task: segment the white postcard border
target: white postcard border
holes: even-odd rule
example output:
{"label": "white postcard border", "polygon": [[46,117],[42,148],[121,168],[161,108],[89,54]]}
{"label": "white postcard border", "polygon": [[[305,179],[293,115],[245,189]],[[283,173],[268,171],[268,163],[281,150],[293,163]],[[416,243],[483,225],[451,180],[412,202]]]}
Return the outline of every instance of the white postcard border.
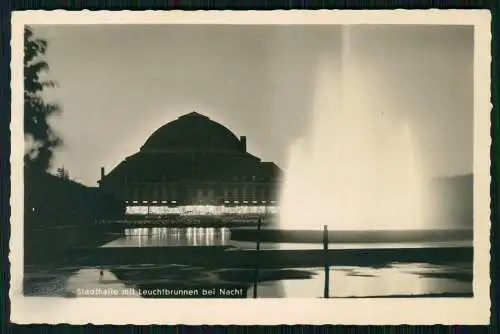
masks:
{"label": "white postcard border", "polygon": [[[490,156],[490,74],[491,52],[490,13],[486,10],[441,10],[333,11],[298,11],[145,11],[141,12],[129,11],[112,12],[108,11],[32,11],[16,12],[12,13],[11,68],[12,105],[11,130],[11,238],[10,242],[11,284],[10,294],[11,304],[11,321],[15,323],[126,324],[315,324],[488,324],[490,315]],[[468,298],[302,299],[185,300],[80,298],[23,297],[21,293],[23,270],[23,150],[24,145],[23,126],[23,27],[27,24],[274,24],[399,24],[470,25],[475,26],[474,96],[474,233],[473,298]]]}

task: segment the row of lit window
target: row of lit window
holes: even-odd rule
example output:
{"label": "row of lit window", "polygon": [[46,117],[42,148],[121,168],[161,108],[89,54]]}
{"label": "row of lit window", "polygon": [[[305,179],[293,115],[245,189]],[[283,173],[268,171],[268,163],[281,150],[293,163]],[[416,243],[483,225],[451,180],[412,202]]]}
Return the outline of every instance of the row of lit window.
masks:
{"label": "row of lit window", "polygon": [[227,204],[247,204],[256,204],[260,203],[265,204],[267,203],[274,204],[277,202],[273,200],[269,201],[260,201],[252,200],[254,201],[249,201],[243,200],[245,201],[240,201],[234,200],[236,201],[231,201],[225,200],[224,203]]}
{"label": "row of lit window", "polygon": [[[224,204],[272,204],[276,204],[276,201],[273,200],[269,201],[255,201],[257,200],[249,201],[245,201],[247,200],[241,201],[236,200],[234,201],[224,200]],[[132,201],[126,200],[125,203],[130,204],[177,204],[178,202],[174,200],[172,201],[164,201],[166,200],[159,201],[155,200],[151,201],[140,201],[134,200]]]}
{"label": "row of lit window", "polygon": [[[115,193],[119,197],[125,198],[129,197],[136,198],[141,197],[162,197],[168,199],[173,199],[180,196],[177,189],[163,188],[161,196],[158,188],[144,188],[140,189],[136,188],[129,188],[125,187],[116,189]],[[223,193],[224,197],[257,197],[255,196],[264,197],[269,197],[271,193],[270,189],[259,189],[259,191],[254,187],[248,189],[240,188],[228,189],[224,189]],[[188,189],[188,197],[214,196],[215,192],[213,189]]]}
{"label": "row of lit window", "polygon": [[179,206],[175,207],[161,206],[127,206],[126,210],[126,214],[133,215],[144,215],[157,214],[161,215],[176,214],[188,216],[205,215],[244,215],[267,214],[278,214],[278,206],[266,206],[262,205],[254,206],[247,205],[229,206],[199,205],[189,205],[187,206]]}
{"label": "row of lit window", "polygon": [[[149,203],[156,204],[160,204],[158,203],[165,204],[177,204],[177,201],[169,201],[161,200],[163,201],[158,201],[154,200],[156,201],[152,201]],[[125,203],[142,204],[147,204],[150,202],[146,201],[139,201],[135,200],[131,201],[126,200]]]}

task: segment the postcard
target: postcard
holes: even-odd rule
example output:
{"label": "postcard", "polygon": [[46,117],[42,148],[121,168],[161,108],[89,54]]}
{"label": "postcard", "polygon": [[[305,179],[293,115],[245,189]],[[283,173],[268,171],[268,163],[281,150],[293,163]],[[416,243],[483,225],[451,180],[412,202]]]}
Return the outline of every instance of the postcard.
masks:
{"label": "postcard", "polygon": [[143,11],[31,11],[12,13],[12,174],[10,262],[11,266],[11,320],[16,323],[125,324],[488,324],[490,315],[490,12],[481,10],[302,11]]}

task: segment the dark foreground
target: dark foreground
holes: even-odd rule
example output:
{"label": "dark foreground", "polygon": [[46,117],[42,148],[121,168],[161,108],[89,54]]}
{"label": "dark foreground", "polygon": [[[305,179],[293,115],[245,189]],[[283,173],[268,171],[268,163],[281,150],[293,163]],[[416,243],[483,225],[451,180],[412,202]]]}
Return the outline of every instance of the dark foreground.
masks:
{"label": "dark foreground", "polygon": [[295,267],[331,265],[352,266],[378,266],[393,263],[427,263],[436,264],[454,262],[468,262],[473,260],[473,247],[388,248],[358,249],[304,250],[241,250],[227,246],[203,246],[197,247],[188,246],[184,247],[152,247],[138,248],[132,247],[77,248],[69,250],[58,257],[48,259],[42,264],[57,264],[64,260],[65,265],[83,266],[127,265],[136,264],[178,264],[199,266],[247,268],[261,267],[270,268],[291,266]]}
{"label": "dark foreground", "polygon": [[[144,245],[156,232],[152,229],[147,233],[125,236],[113,226],[100,225],[83,231],[47,230],[28,235],[36,242],[30,243],[30,257],[25,252],[25,295],[38,295],[43,291],[50,295],[79,296],[75,289],[88,289],[116,287],[142,291],[140,297],[153,298],[238,298],[268,297],[281,298],[290,297],[321,298],[327,275],[330,271],[330,297],[346,297],[362,295],[374,297],[420,297],[472,297],[472,276],[473,248],[464,246],[434,247],[408,248],[404,242],[386,249],[373,247],[350,249],[299,249],[276,249],[263,249],[259,250],[238,248],[238,242],[215,246],[173,246],[169,238],[165,235],[165,247],[98,247],[113,239],[120,238],[141,239]],[[426,237],[424,233],[409,234],[407,230],[404,234],[371,235],[373,239],[394,241],[396,237],[406,241],[407,245]],[[337,238],[354,240],[358,243],[370,241],[368,232],[337,232],[329,239],[335,243]],[[435,241],[468,239],[464,231],[458,233],[448,231],[431,240]],[[279,231],[285,233],[286,241],[290,242],[290,236],[300,236],[294,242],[302,242],[308,231]],[[311,242],[317,241],[322,231],[312,231],[307,240]],[[172,295],[155,296],[148,292],[167,291]],[[252,228],[245,228],[248,240],[252,240]],[[180,296],[173,295],[177,291],[188,291],[188,295]],[[77,242],[65,234],[78,235],[81,240]],[[237,292],[231,295],[221,295],[220,291]],[[47,292],[52,285],[58,292]],[[207,291],[217,291],[212,295],[206,295]],[[239,231],[234,229],[231,236]],[[59,240],[51,243],[46,240]]]}
{"label": "dark foreground", "polygon": [[[472,263],[448,263],[441,265],[420,263],[395,263],[377,266],[335,266],[267,268],[226,268],[206,265],[202,266],[171,264],[153,264],[89,266],[73,266],[61,264],[56,266],[38,266],[30,268],[25,285],[25,295],[32,296],[43,294],[54,296],[77,297],[91,297],[100,291],[114,290],[120,293],[134,290],[134,295],[118,295],[118,297],[173,298],[324,298],[324,290],[327,283],[329,287],[328,298],[347,298],[351,297],[380,298],[455,297],[472,297]],[[65,279],[61,279],[61,275],[70,275]],[[325,278],[329,272],[329,283]]]}

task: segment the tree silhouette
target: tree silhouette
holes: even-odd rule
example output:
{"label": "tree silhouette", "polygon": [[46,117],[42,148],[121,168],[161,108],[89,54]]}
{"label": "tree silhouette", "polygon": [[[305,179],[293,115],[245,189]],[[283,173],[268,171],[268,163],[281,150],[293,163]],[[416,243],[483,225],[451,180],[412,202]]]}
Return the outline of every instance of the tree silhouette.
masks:
{"label": "tree silhouette", "polygon": [[62,144],[61,140],[56,134],[49,124],[49,117],[62,111],[57,104],[47,103],[43,100],[41,94],[45,88],[56,87],[56,82],[49,80],[44,80],[40,77],[42,73],[49,70],[49,66],[42,58],[45,54],[47,47],[47,42],[35,36],[33,30],[29,27],[25,27],[24,33],[24,124],[25,138],[27,142],[27,147],[24,159],[26,167],[38,170],[45,171],[50,167],[51,160],[55,149]]}
{"label": "tree silhouette", "polygon": [[64,166],[57,168],[56,172],[56,176],[57,176],[65,180],[69,180],[69,173],[67,169],[66,170]]}

